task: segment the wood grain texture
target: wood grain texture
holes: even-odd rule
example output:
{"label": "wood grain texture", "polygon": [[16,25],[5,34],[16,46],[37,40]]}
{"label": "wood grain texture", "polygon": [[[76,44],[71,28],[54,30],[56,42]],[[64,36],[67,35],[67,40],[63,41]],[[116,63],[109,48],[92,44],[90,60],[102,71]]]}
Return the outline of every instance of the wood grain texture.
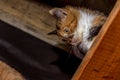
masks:
{"label": "wood grain texture", "polygon": [[[77,4],[81,5],[82,4],[86,4],[90,5],[85,7],[91,7],[95,2],[95,0],[89,0],[91,1],[84,0],[86,1],[82,0],[55,0],[51,1],[45,0],[0,0],[0,20],[4,21],[12,25],[17,28],[22,30],[38,38],[39,39],[40,39],[52,45],[60,48],[65,49],[65,46],[60,44],[64,44],[63,42],[59,40],[57,36],[52,35],[50,36],[46,34],[54,30],[55,28],[56,20],[52,17],[54,16],[50,16],[48,12],[52,7],[51,7],[47,5],[42,3],[43,2],[49,3],[50,2],[54,4],[60,3],[58,5],[66,4],[64,5],[71,4],[69,5],[75,4],[77,7]],[[110,9],[109,7],[111,6],[112,8],[112,5],[108,3],[110,2],[107,0],[107,2],[103,0],[99,0],[100,4],[99,2],[99,6],[101,7],[97,8],[98,10],[102,9],[101,11],[103,10],[104,11],[103,9]]]}
{"label": "wood grain texture", "polygon": [[52,8],[51,7],[46,5],[42,3],[36,3],[35,1],[27,0],[0,0],[0,20],[4,21],[12,25],[17,28],[22,30],[38,38],[39,39],[40,39],[54,46],[60,47],[63,48],[63,46],[59,45],[59,43],[62,44],[62,40],[61,42],[57,37],[57,36],[52,35],[48,35],[46,34],[54,30],[55,29],[55,25],[56,21],[51,15],[50,16],[48,10]]}
{"label": "wood grain texture", "polygon": [[118,0],[114,8],[108,18],[108,19],[104,25],[98,36],[98,37],[93,45],[93,46],[89,52],[88,52],[83,61],[76,72],[72,79],[73,80],[120,80],[120,75],[119,77],[120,71],[120,53],[119,55],[120,51],[120,30],[119,32],[120,28],[120,0]]}
{"label": "wood grain texture", "polygon": [[25,80],[20,73],[15,70],[6,64],[4,62],[0,61],[0,80]]}
{"label": "wood grain texture", "polygon": [[[80,66],[73,77],[72,80],[120,80],[119,73],[120,75],[120,42],[120,26],[119,28],[120,22],[119,24],[120,18],[120,0],[118,0],[114,8],[109,17],[98,36],[98,37],[90,51],[88,52]],[[63,43],[62,42],[58,40],[56,36],[48,36],[47,33],[55,29],[55,19],[51,16],[50,16],[48,12],[50,8],[51,7],[46,5],[40,4],[38,4],[30,0],[0,0],[0,20],[2,20],[14,26],[15,27],[20,29],[42,40],[50,44],[58,47],[58,42],[59,43]],[[59,47],[63,48],[63,46],[59,46]]]}

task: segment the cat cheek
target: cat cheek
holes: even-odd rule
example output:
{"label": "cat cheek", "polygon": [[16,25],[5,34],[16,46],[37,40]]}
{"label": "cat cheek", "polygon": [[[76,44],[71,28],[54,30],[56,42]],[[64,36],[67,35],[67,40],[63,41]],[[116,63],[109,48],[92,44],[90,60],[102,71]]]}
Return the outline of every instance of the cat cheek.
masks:
{"label": "cat cheek", "polygon": [[57,36],[61,38],[63,38],[63,33],[59,32],[57,32]]}
{"label": "cat cheek", "polygon": [[65,38],[68,38],[68,34],[63,34],[64,39]]}

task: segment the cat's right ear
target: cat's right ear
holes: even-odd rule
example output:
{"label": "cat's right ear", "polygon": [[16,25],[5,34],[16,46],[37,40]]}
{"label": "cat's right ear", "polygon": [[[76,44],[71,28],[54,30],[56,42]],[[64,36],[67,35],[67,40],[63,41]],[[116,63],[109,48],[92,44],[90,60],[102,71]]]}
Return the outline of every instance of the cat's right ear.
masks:
{"label": "cat's right ear", "polygon": [[59,8],[54,8],[50,10],[49,13],[57,18],[58,20],[63,21],[66,19],[67,15],[67,11],[63,10],[65,9]]}

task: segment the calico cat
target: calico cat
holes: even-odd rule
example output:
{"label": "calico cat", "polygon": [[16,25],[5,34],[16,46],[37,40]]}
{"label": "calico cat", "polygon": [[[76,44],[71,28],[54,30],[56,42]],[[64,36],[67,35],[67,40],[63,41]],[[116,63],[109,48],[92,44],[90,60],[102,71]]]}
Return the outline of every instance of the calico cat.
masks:
{"label": "calico cat", "polygon": [[81,59],[83,58],[85,54],[90,48],[94,41],[96,37],[96,36],[104,23],[105,22],[107,17],[104,14],[97,11],[93,11],[88,9],[82,8],[77,8],[69,6],[67,6],[63,8],[54,8],[49,11],[50,14],[54,16],[57,20],[56,26],[56,30],[53,32],[57,32],[56,33],[61,39],[62,40],[67,43],[70,44],[70,51],[71,53],[75,53],[75,55]]}

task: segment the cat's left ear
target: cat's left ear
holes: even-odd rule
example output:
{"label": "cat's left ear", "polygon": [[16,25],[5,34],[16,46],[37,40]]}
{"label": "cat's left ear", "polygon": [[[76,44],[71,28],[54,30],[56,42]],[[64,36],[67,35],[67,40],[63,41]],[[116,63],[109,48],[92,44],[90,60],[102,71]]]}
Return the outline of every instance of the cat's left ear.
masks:
{"label": "cat's left ear", "polygon": [[58,20],[63,21],[66,19],[67,15],[67,11],[63,10],[65,9],[59,8],[54,8],[50,10],[49,13],[57,18]]}
{"label": "cat's left ear", "polygon": [[49,31],[48,35],[57,35],[57,30],[55,30],[50,32]]}

